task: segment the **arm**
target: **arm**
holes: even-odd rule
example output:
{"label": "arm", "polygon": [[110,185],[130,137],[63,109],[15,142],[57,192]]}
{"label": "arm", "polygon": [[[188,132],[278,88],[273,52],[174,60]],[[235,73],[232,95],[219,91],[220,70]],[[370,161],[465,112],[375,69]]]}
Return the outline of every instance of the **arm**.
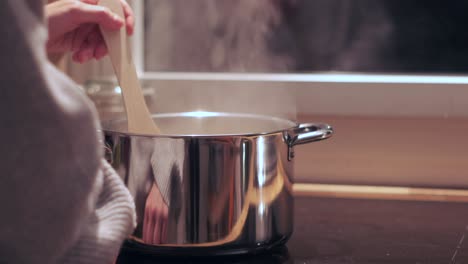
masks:
{"label": "arm", "polygon": [[[78,256],[83,260],[95,263],[105,260],[111,261],[111,253],[115,254],[122,237],[126,236],[132,229],[132,203],[120,182],[111,186],[120,190],[116,196],[108,197],[118,211],[106,221],[97,217],[105,206],[99,202],[104,200],[101,195],[111,188],[106,183],[110,179],[119,180],[115,175],[103,173],[101,161],[102,153],[100,145],[96,115],[87,99],[76,87],[74,83],[48,63],[44,49],[47,37],[47,32],[42,22],[41,12],[36,7],[37,0],[8,0],[0,2],[0,31],[7,41],[0,41],[0,81],[3,85],[0,91],[0,132],[4,139],[0,151],[0,199],[3,203],[0,221],[0,263],[52,263]],[[113,245],[109,251],[97,256],[92,252],[80,251],[80,242],[85,241],[94,248],[105,246],[105,242]],[[102,230],[109,230],[108,236],[101,240]],[[97,220],[99,229],[90,229]],[[113,219],[115,223],[108,224]]]}

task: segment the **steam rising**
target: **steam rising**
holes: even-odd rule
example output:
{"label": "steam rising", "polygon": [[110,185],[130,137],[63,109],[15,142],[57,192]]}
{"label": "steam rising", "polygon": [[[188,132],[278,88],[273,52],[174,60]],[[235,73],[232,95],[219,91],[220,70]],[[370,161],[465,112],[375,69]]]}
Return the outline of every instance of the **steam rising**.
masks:
{"label": "steam rising", "polygon": [[145,34],[145,54],[146,70],[151,71],[206,72],[286,72],[294,68],[293,50],[289,31],[285,27],[280,5],[291,0],[198,0],[194,1],[180,0],[151,0],[145,2],[146,13]]}
{"label": "steam rising", "polygon": [[[150,0],[145,3],[146,16],[145,31],[145,62],[147,71],[208,72],[232,72],[241,73],[264,72],[285,72],[295,67],[290,50],[284,50],[283,45],[278,35],[284,25],[279,4],[284,1],[258,0],[199,0],[195,1],[179,0]],[[144,85],[155,92],[150,99],[150,110],[154,113],[176,113],[193,111],[256,114],[294,120],[296,115],[294,88],[281,83],[264,81],[180,80],[164,80],[164,77],[147,80]]]}
{"label": "steam rising", "polygon": [[[236,113],[272,117],[290,120],[295,120],[296,116],[296,108],[294,92],[294,87],[288,86],[282,83],[266,82],[240,81],[185,80],[179,81],[148,80],[145,87],[149,87],[150,84],[154,85],[149,89],[155,92],[148,100],[151,113],[176,113],[193,112],[192,117],[196,113],[200,117],[208,117],[212,115],[212,112],[218,112],[236,114]],[[248,133],[249,129],[253,129],[252,123],[249,123],[250,128],[246,127],[242,124],[236,124],[244,127],[240,130],[236,129],[237,132]],[[222,126],[229,127],[233,127],[222,121]],[[229,133],[229,131],[223,131],[223,133]],[[203,133],[209,133],[208,130]]]}

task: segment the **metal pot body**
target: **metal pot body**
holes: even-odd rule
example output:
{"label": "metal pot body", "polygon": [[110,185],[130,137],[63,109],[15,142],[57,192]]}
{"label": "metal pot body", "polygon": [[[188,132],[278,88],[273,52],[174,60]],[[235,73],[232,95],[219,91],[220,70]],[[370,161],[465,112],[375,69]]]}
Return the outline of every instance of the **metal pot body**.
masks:
{"label": "metal pot body", "polygon": [[[294,160],[293,149],[294,145],[325,139],[331,135],[332,131],[328,125],[296,125],[285,121],[280,125],[288,128],[266,133],[175,135],[165,135],[151,136],[133,135],[120,131],[111,125],[104,126],[108,159],[122,178],[134,198],[137,215],[137,227],[134,233],[127,241],[126,246],[134,249],[163,254],[226,254],[250,252],[272,247],[286,242],[293,230],[293,198],[292,189]],[[203,121],[205,125],[212,121],[208,118]],[[157,124],[164,124],[164,118]],[[247,121],[238,118],[241,123]]]}

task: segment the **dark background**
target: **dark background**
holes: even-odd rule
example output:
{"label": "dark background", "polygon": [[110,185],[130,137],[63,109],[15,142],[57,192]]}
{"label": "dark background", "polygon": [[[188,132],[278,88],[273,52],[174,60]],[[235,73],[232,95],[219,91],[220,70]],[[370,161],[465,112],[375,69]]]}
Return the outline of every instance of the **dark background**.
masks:
{"label": "dark background", "polygon": [[468,73],[468,1],[463,0],[256,0],[145,0],[145,45],[146,67],[148,71],[231,72],[300,72],[335,71],[453,74]]}
{"label": "dark background", "polygon": [[297,46],[296,58],[298,71],[321,71],[333,70],[379,72],[423,72],[462,73],[468,71],[468,33],[466,29],[468,24],[468,1],[412,0],[301,0],[292,5],[283,5],[285,27],[289,29]]}

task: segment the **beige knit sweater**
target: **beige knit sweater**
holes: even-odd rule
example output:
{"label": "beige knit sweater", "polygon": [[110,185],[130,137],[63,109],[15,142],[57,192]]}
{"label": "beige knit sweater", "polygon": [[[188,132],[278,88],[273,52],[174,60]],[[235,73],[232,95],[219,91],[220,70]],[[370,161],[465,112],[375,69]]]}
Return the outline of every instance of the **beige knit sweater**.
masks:
{"label": "beige knit sweater", "polygon": [[92,105],[74,83],[48,63],[45,51],[47,33],[42,14],[43,4],[41,0],[1,0],[0,6],[0,133],[2,140],[0,148],[0,201],[2,201],[0,223],[0,263],[113,263],[123,239],[133,231],[135,221],[133,201],[121,180],[114,171],[102,158],[102,140],[95,112]]}

